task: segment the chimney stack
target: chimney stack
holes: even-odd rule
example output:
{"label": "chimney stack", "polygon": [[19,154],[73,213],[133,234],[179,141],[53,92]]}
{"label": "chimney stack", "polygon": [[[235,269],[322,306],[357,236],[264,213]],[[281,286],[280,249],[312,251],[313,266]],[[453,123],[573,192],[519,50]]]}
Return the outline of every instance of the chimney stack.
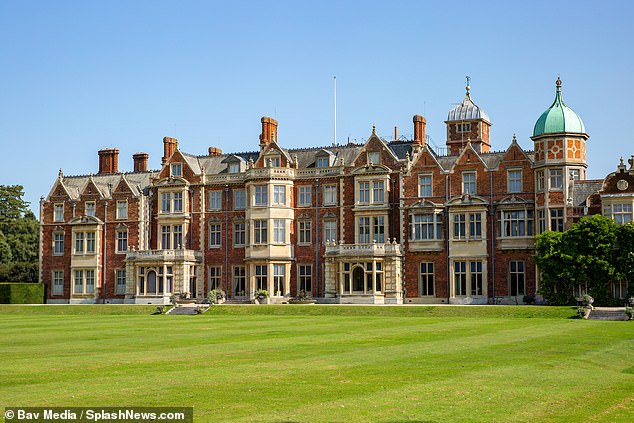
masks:
{"label": "chimney stack", "polygon": [[175,138],[168,137],[164,137],[163,139],[164,147],[164,153],[161,164],[162,163],[163,165],[171,156],[174,152],[178,145],[178,140]]}
{"label": "chimney stack", "polygon": [[394,128],[394,141],[398,140],[398,128],[396,125]]}
{"label": "chimney stack", "polygon": [[146,172],[148,167],[148,161],[149,155],[148,153],[140,152],[141,153],[137,153],[133,154],[134,170],[135,174],[137,172]]}
{"label": "chimney stack", "polygon": [[413,119],[414,127],[414,142],[418,144],[422,147],[426,142],[426,119],[422,116],[418,115],[414,115]]}
{"label": "chimney stack", "polygon": [[222,149],[221,149],[217,147],[209,147],[208,152],[209,152],[209,156],[220,156],[222,153]]}
{"label": "chimney stack", "polygon": [[262,147],[269,144],[273,138],[277,142],[278,138],[277,137],[277,133],[278,123],[275,119],[268,117],[262,117],[261,120],[262,128],[262,132],[260,136],[260,146]]}
{"label": "chimney stack", "polygon": [[107,149],[103,149],[98,151],[99,161],[99,174],[109,174],[118,173],[118,158],[119,150],[116,148],[111,148]]}

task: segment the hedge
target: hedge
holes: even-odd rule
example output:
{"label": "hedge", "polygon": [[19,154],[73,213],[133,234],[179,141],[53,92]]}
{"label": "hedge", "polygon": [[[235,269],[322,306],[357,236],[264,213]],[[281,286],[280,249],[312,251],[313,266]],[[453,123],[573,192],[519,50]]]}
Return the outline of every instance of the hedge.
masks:
{"label": "hedge", "polygon": [[38,283],[0,283],[0,304],[44,304],[44,284]]}

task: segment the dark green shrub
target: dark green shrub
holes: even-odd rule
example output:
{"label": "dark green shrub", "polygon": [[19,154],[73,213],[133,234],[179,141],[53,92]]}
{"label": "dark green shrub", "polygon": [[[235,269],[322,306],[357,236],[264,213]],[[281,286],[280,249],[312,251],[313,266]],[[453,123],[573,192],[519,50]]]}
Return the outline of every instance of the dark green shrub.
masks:
{"label": "dark green shrub", "polygon": [[39,283],[12,283],[0,283],[0,304],[44,304],[44,285]]}

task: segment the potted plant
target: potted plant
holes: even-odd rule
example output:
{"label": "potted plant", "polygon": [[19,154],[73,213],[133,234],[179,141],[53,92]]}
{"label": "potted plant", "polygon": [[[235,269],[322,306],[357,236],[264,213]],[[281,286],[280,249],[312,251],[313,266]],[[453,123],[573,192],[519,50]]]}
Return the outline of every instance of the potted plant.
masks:
{"label": "potted plant", "polygon": [[254,298],[256,304],[259,304],[267,301],[267,300],[269,296],[268,290],[260,289],[255,291]]}
{"label": "potted plant", "polygon": [[208,299],[211,304],[223,304],[226,299],[226,294],[223,290],[217,289],[219,290],[215,289],[210,291],[208,295]]}

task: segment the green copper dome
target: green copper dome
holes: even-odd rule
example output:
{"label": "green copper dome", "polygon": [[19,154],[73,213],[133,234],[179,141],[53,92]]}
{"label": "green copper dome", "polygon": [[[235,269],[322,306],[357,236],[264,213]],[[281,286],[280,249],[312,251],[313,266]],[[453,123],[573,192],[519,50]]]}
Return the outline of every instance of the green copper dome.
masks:
{"label": "green copper dome", "polygon": [[585,133],[585,127],[580,117],[571,109],[565,105],[562,98],[561,87],[562,83],[559,77],[556,82],[556,97],[554,103],[540,117],[537,121],[534,127],[533,136],[537,136],[554,133]]}

